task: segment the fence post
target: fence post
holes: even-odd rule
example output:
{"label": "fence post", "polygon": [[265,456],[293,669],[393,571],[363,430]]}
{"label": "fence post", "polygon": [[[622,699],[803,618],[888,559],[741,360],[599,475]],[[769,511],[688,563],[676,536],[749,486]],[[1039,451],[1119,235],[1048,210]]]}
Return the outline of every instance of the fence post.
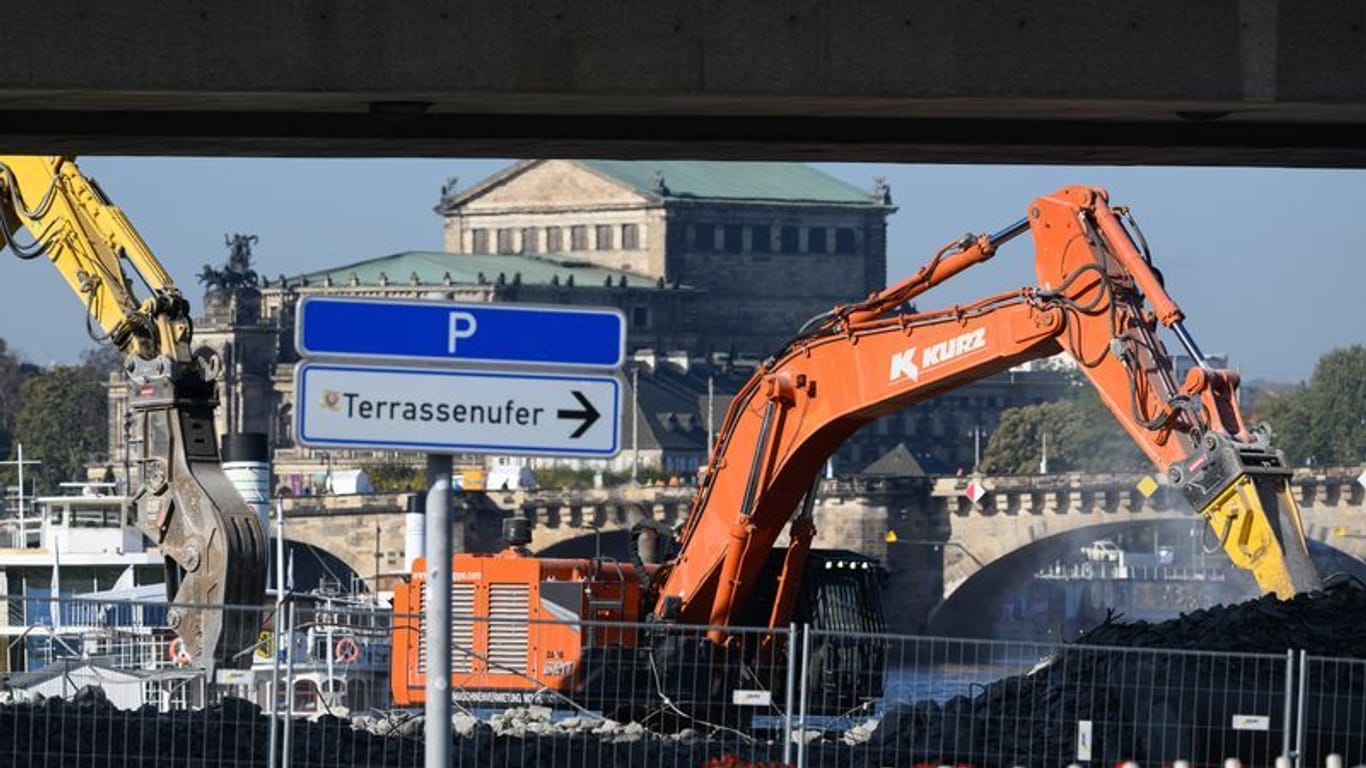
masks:
{"label": "fence post", "polygon": [[1307,722],[1307,696],[1308,678],[1307,651],[1300,649],[1299,656],[1298,724],[1295,749],[1292,756],[1294,764],[1297,768],[1302,764],[1304,752]]}
{"label": "fence post", "polygon": [[288,615],[286,640],[287,648],[285,677],[286,717],[283,724],[282,755],[281,764],[287,766],[292,763],[292,737],[294,710],[294,663],[295,651],[296,603],[292,599],[288,603]]}
{"label": "fence post", "polygon": [[809,697],[809,689],[810,639],[809,624],[803,624],[802,629],[802,646],[800,676],[800,694],[798,724],[797,759],[796,768],[806,768],[806,744],[805,737],[807,710]]}
{"label": "fence post", "polygon": [[1291,735],[1292,731],[1294,683],[1295,678],[1294,673],[1295,662],[1293,649],[1286,649],[1286,661],[1284,695],[1282,755],[1285,760],[1291,760],[1291,750],[1292,746]]}
{"label": "fence post", "polygon": [[783,735],[784,742],[783,753],[783,760],[784,766],[791,766],[792,731],[795,676],[795,666],[797,662],[797,643],[795,623],[790,623],[787,632],[786,653],[787,657]]}
{"label": "fence post", "polygon": [[277,554],[275,567],[276,573],[276,599],[270,647],[273,658],[272,664],[270,721],[268,741],[269,756],[268,761],[268,768],[276,768],[279,763],[277,756],[281,707],[280,685],[281,631],[284,621],[286,588],[284,546],[285,540],[283,500],[276,500],[276,528],[275,533]]}

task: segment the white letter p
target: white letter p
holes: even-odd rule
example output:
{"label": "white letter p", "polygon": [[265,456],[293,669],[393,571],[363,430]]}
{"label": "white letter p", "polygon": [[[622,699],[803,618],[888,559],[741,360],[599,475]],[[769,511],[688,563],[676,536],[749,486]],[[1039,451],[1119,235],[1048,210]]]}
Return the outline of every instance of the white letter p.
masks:
{"label": "white letter p", "polygon": [[466,339],[472,337],[477,329],[477,322],[475,316],[468,312],[454,311],[449,314],[448,337],[448,354],[454,355],[457,350],[457,343],[459,339]]}

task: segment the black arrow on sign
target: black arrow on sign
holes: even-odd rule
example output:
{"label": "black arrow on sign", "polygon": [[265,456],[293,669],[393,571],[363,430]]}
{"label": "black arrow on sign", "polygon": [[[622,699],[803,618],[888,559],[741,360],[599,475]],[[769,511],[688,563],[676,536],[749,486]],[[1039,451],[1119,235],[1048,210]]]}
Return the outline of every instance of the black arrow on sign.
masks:
{"label": "black arrow on sign", "polygon": [[583,408],[582,410],[558,409],[557,416],[561,419],[581,419],[582,423],[570,436],[571,440],[579,438],[600,418],[600,413],[580,391],[573,390],[572,394]]}

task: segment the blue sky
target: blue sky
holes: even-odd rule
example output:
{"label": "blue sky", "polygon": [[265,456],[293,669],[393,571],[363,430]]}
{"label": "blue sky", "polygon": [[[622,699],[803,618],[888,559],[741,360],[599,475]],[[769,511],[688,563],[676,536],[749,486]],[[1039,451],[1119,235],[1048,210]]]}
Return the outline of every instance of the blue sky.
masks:
{"label": "blue sky", "polygon": [[[1366,271],[1357,206],[1366,204],[1366,173],[1358,171],[1203,168],[818,164],[822,169],[869,190],[876,176],[887,177],[900,210],[889,221],[889,278],[908,275],[939,246],[965,232],[992,231],[1022,216],[1032,198],[1071,183],[1108,187],[1112,201],[1130,205],[1140,221],[1170,291],[1186,312],[1189,326],[1206,352],[1226,352],[1247,378],[1305,379],[1319,356],[1335,346],[1366,342]],[[464,187],[508,163],[500,160],[365,160],[114,158],[91,157],[79,163],[123,209],[194,303],[202,297],[195,275],[203,263],[222,263],[224,233],[257,233],[258,269],[268,275],[291,274],[404,250],[441,248],[441,220],[431,211],[445,178],[458,175]],[[53,268],[0,254],[0,335],[28,359],[41,364],[72,361],[88,346],[81,308]],[[962,301],[1033,282],[1028,238],[1020,238],[997,256],[923,298],[922,309]]]}

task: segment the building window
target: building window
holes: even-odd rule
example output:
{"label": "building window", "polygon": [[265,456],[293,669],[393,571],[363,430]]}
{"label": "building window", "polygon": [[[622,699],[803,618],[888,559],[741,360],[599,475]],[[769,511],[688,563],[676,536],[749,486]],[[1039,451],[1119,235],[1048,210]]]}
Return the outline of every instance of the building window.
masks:
{"label": "building window", "polygon": [[531,227],[521,229],[521,253],[538,253],[539,240],[537,228]]}
{"label": "building window", "polygon": [[473,229],[471,232],[471,253],[484,254],[489,252],[488,230],[484,229]]}
{"label": "building window", "polygon": [[623,250],[634,250],[639,249],[639,228],[637,224],[629,223],[622,225],[621,242]]}
{"label": "building window", "polygon": [[545,232],[546,236],[546,251],[549,253],[559,253],[563,251],[563,231],[561,227],[547,227]]}
{"label": "building window", "polygon": [[715,226],[711,224],[694,224],[695,240],[695,249],[699,251],[711,251],[715,250],[716,243],[715,238]]}
{"label": "building window", "polygon": [[799,238],[799,229],[795,226],[785,226],[781,228],[780,237],[780,248],[783,253],[798,253],[800,249]]}
{"label": "building window", "polygon": [[645,306],[637,306],[632,308],[631,319],[631,327],[643,329],[649,327],[649,308]]}
{"label": "building window", "polygon": [[752,227],[751,240],[751,250],[756,253],[770,253],[772,249],[772,235],[770,227],[765,225]]}
{"label": "building window", "polygon": [[827,229],[819,227],[812,227],[808,232],[808,244],[807,251],[813,253],[823,253],[827,252]]}
{"label": "building window", "polygon": [[835,232],[835,252],[839,254],[851,254],[855,252],[855,234],[853,228],[837,228]]}
{"label": "building window", "polygon": [[613,249],[613,228],[609,225],[597,225],[595,229],[596,241],[596,250],[604,251]]}
{"label": "building window", "polygon": [[729,253],[739,253],[743,250],[742,233],[742,227],[738,225],[725,225],[724,230],[724,241],[725,251]]}
{"label": "building window", "polygon": [[584,251],[588,250],[588,231],[586,226],[581,225],[571,227],[571,250],[576,251]]}
{"label": "building window", "polygon": [[508,228],[501,228],[497,230],[497,252],[500,254],[511,254],[516,253],[514,242],[514,236],[515,230]]}

